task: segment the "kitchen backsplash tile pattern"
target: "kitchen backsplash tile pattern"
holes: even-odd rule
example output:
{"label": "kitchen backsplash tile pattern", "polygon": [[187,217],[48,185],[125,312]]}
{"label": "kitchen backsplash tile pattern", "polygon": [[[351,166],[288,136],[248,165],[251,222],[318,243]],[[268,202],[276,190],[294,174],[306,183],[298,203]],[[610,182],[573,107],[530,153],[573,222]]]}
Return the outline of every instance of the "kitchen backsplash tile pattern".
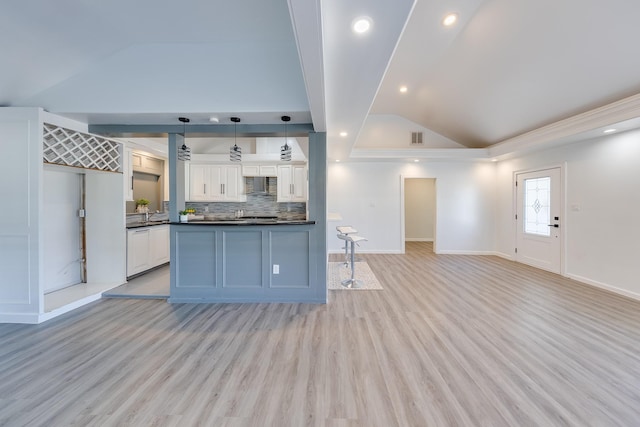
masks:
{"label": "kitchen backsplash tile pattern", "polygon": [[192,208],[196,209],[196,214],[200,215],[205,214],[212,214],[218,217],[233,217],[236,211],[241,210],[243,211],[244,216],[276,216],[281,219],[292,220],[306,219],[306,203],[302,202],[296,203],[277,203],[277,182],[276,178],[268,178],[267,183],[268,193],[253,194],[253,179],[246,179],[245,183],[247,196],[247,202],[186,202],[186,208]]}

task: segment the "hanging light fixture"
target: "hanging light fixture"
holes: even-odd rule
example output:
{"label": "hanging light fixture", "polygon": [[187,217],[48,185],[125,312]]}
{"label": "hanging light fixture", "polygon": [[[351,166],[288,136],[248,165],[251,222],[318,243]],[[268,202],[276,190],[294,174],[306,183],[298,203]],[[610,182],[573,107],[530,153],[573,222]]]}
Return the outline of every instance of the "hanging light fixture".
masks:
{"label": "hanging light fixture", "polygon": [[183,161],[191,161],[191,148],[186,146],[186,123],[190,123],[190,119],[185,117],[179,117],[178,120],[183,123],[183,136],[184,140],[182,146],[178,148],[178,152],[177,159]]}
{"label": "hanging light fixture", "polygon": [[290,116],[282,116],[281,119],[284,122],[285,126],[285,143],[282,147],[281,145],[280,155],[280,159],[283,161],[291,161],[292,155],[292,151],[290,146],[288,146],[287,137],[287,123],[291,120]]}
{"label": "hanging light fixture", "polygon": [[231,117],[230,119],[234,124],[234,146],[230,148],[230,161],[235,162],[240,162],[242,158],[242,152],[241,147],[237,147],[237,124],[242,120],[238,117]]}

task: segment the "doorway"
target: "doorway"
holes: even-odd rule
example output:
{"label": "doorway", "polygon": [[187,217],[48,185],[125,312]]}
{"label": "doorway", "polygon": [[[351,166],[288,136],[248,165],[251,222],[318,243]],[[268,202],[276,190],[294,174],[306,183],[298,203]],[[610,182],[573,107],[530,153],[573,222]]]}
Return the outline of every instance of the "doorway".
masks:
{"label": "doorway", "polygon": [[404,251],[406,242],[435,242],[436,218],[436,182],[435,178],[403,178],[403,228],[402,232],[403,242],[402,246]]}
{"label": "doorway", "polygon": [[560,274],[562,265],[562,244],[563,234],[561,230],[562,214],[561,210],[563,197],[560,166],[548,169],[519,173],[515,174],[516,196],[516,250],[515,257],[516,261],[549,271]]}

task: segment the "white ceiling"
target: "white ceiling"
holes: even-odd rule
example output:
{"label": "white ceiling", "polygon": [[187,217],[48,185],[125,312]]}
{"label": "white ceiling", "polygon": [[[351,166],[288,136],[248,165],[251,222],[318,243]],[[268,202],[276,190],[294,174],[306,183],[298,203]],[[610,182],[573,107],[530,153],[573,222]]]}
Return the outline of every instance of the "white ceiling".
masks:
{"label": "white ceiling", "polygon": [[[245,123],[280,123],[281,114],[291,115],[294,123],[313,122],[316,131],[327,131],[330,159],[347,159],[355,150],[412,150],[407,142],[411,131],[424,131],[426,148],[453,149],[490,146],[514,140],[533,130],[640,93],[640,58],[638,51],[640,2],[625,0],[445,0],[323,0],[151,1],[31,0],[27,2],[2,2],[0,9],[0,106],[36,106],[92,124],[176,124],[178,116],[189,116],[193,123],[206,123],[212,114],[228,125],[230,116],[239,115]],[[368,35],[357,35],[349,30],[352,20],[365,14],[374,22]],[[457,12],[460,19],[454,27],[444,28],[440,22],[447,12]],[[401,85],[409,87],[406,94],[398,92]],[[593,131],[583,125],[580,131]]]}

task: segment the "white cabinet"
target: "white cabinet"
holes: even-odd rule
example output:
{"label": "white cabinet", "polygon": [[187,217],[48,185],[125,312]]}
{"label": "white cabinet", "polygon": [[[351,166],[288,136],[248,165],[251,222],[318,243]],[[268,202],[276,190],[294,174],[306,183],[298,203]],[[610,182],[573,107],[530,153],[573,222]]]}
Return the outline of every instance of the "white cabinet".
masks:
{"label": "white cabinet", "polygon": [[258,164],[254,165],[242,165],[242,175],[246,177],[277,177],[277,165],[263,165]]}
{"label": "white cabinet", "polygon": [[206,201],[211,200],[213,196],[210,196],[211,190],[211,173],[209,165],[201,165],[191,164],[189,168],[189,200],[194,201]]}
{"label": "white cabinet", "polygon": [[150,256],[149,252],[150,242],[150,228],[136,228],[138,229],[128,230],[127,235],[127,276],[131,276],[146,270],[150,268]]}
{"label": "white cabinet", "polygon": [[169,261],[169,225],[157,225],[159,226],[144,227],[127,230],[127,277],[140,273]]}
{"label": "white cabinet", "polygon": [[134,201],[133,194],[133,178],[132,155],[132,150],[127,148],[123,148],[123,181],[124,189],[125,201]]}
{"label": "white cabinet", "polygon": [[156,226],[150,227],[150,234],[149,238],[150,248],[150,261],[151,267],[153,267],[169,262],[170,257],[169,246],[169,225],[162,225],[160,226]]}
{"label": "white cabinet", "polygon": [[278,166],[277,202],[307,202],[307,170],[306,165],[287,165],[285,166]]}
{"label": "white cabinet", "polygon": [[142,154],[141,153],[133,152],[131,157],[132,171],[146,173],[157,175],[163,175],[164,169],[164,160]]}
{"label": "white cabinet", "polygon": [[189,201],[242,201],[244,184],[239,165],[222,165],[200,164],[191,164],[189,176]]}

